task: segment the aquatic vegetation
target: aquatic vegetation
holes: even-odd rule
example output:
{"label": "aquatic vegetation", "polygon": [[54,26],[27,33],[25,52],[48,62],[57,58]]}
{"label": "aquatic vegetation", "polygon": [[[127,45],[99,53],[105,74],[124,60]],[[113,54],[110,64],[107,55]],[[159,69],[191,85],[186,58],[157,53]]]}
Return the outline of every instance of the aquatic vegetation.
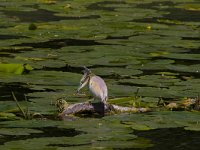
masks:
{"label": "aquatic vegetation", "polygon": [[[137,1],[125,0],[121,1],[109,0],[89,0],[85,1],[75,0],[66,1],[56,0],[7,0],[1,2],[0,7],[0,106],[0,149],[36,149],[36,145],[41,149],[120,149],[147,148],[151,149],[171,145],[175,140],[171,137],[178,137],[176,131],[184,135],[180,139],[189,145],[188,149],[194,149],[194,145],[199,146],[195,141],[199,141],[199,111],[194,109],[196,105],[192,103],[200,93],[200,60],[200,44],[199,40],[200,20],[199,2],[195,0],[181,0],[167,1],[149,0]],[[65,98],[69,104],[86,102],[90,97],[87,91],[82,91],[86,96],[77,96],[75,92],[82,74],[80,69],[84,65],[104,79],[107,84],[110,103],[126,107],[144,107],[149,108],[153,111],[142,114],[125,113],[112,115],[101,118],[76,118],[66,121],[59,121],[57,117],[57,109],[54,104],[58,98]],[[20,106],[24,110],[28,109],[30,114],[36,114],[31,120],[24,120],[22,114],[12,97],[13,91]],[[182,138],[191,134],[195,137],[190,136],[190,140],[186,141]],[[172,134],[163,136],[163,131]],[[156,105],[162,99],[161,106]],[[167,139],[168,143],[164,143],[163,139]],[[31,71],[25,74],[26,70]]]}
{"label": "aquatic vegetation", "polygon": [[22,74],[30,71],[34,69],[29,65],[27,64],[0,64],[0,72],[10,73],[17,74]]}

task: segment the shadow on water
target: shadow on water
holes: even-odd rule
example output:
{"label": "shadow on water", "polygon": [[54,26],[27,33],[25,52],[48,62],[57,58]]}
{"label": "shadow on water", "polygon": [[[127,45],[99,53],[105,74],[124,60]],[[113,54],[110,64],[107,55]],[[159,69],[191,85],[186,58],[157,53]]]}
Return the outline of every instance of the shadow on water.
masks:
{"label": "shadow on water", "polygon": [[104,39],[108,40],[113,39],[111,40],[116,39],[126,39],[124,40],[131,38],[129,37],[139,36],[141,34],[136,33],[138,34],[124,36],[108,36]]}
{"label": "shadow on water", "polygon": [[0,57],[4,57],[13,58],[16,57],[11,55],[13,54],[4,53],[0,53]]}
{"label": "shadow on water", "polygon": [[200,37],[182,37],[182,40],[190,40],[199,41],[200,39]]}
{"label": "shadow on water", "polygon": [[7,142],[22,140],[25,140],[34,138],[51,137],[73,137],[80,134],[84,133],[85,132],[75,130],[75,129],[58,128],[56,127],[46,127],[42,128],[32,128],[34,129],[42,131],[42,133],[32,133],[29,135],[1,135],[4,137],[0,138],[0,145],[2,145]]}
{"label": "shadow on water", "polygon": [[158,10],[160,8],[158,7],[165,6],[171,7],[175,6],[175,3],[171,1],[161,1],[163,2],[159,1],[155,1],[157,2],[145,3],[144,3],[136,5],[137,8],[150,9],[154,9]]}
{"label": "shadow on water", "polygon": [[[183,50],[184,48],[185,52],[182,53],[189,54],[200,54],[200,47],[196,48],[187,48],[179,46],[178,47],[174,46],[174,48],[178,48]],[[192,38],[188,38],[188,40],[190,39],[194,39]],[[197,41],[199,40],[194,40]],[[183,38],[182,40],[184,40]],[[196,61],[195,60],[195,62],[196,62]]]}
{"label": "shadow on water", "polygon": [[58,71],[69,72],[82,74],[83,67],[74,67],[67,64],[66,66],[57,68],[53,67],[43,67],[42,71],[43,70],[50,71]]}
{"label": "shadow on water", "polygon": [[10,35],[2,35],[1,33],[0,38],[0,40],[5,40],[14,39],[27,38],[29,37],[24,36]]}
{"label": "shadow on water", "polygon": [[[174,8],[172,7],[176,4],[170,1],[166,1],[164,2],[154,2],[146,4],[138,4],[136,7],[136,8],[151,9],[163,11],[169,12],[169,13],[164,15],[161,17],[146,18],[142,19],[136,19],[132,21],[137,22],[142,22],[147,23],[145,22],[152,23],[157,23],[159,19],[174,20],[180,21],[195,22],[199,22],[200,18],[200,13],[199,11],[185,10],[187,9],[178,8]],[[169,8],[164,8],[161,6],[166,6]],[[165,24],[167,24],[166,22]]]}
{"label": "shadow on water", "polygon": [[196,79],[199,79],[200,77],[200,73],[198,72],[194,73],[196,72],[190,73],[192,72],[184,72],[167,69],[142,69],[143,73],[142,75],[151,75],[160,74],[160,72],[176,73],[179,75],[173,75],[182,80],[186,80],[182,77],[188,77],[186,76],[191,77],[192,77]]}
{"label": "shadow on water", "polygon": [[65,147],[78,146],[83,146],[91,144],[92,143],[85,143],[81,144],[51,144],[47,145],[50,146],[53,147],[51,146],[56,147]]}
{"label": "shadow on water", "polygon": [[[156,56],[158,57],[154,57],[150,59],[152,62],[158,60],[170,60],[168,59],[173,60],[174,60],[174,63],[172,64],[187,65],[185,66],[191,65],[200,64],[200,60],[197,60],[193,59],[195,60],[190,59],[178,58],[180,57],[174,58],[168,58],[164,56]],[[194,53],[194,51],[198,51],[198,49],[192,49],[188,50],[188,51],[188,52],[183,52],[189,54],[190,52],[189,51],[193,51]]]}
{"label": "shadow on water", "polygon": [[20,53],[26,52],[28,51],[32,51],[34,50],[30,47],[31,48],[24,48],[16,47],[18,48],[14,47],[15,48],[11,47],[7,47],[9,48],[1,48],[0,51],[0,57],[15,58],[15,54]]}
{"label": "shadow on water", "polygon": [[19,19],[20,22],[49,22],[53,21],[68,20],[72,20],[89,19],[97,19],[101,17],[97,15],[81,16],[58,16],[54,15],[54,12],[42,9],[38,9],[35,11],[25,11],[27,12],[21,11],[13,11],[1,10],[5,15],[11,18],[14,18]]}
{"label": "shadow on water", "polygon": [[199,143],[200,137],[200,132],[196,131],[189,131],[185,130],[182,128],[166,128],[162,129],[157,129],[146,131],[134,131],[134,135],[135,133],[137,136],[146,138],[151,140],[154,145],[155,143],[154,147],[145,148],[145,150],[170,150],[168,149],[175,150],[195,150],[199,149],[200,145],[200,141]]}
{"label": "shadow on water", "polygon": [[33,90],[29,88],[27,84],[23,83],[19,83],[15,82],[17,83],[0,83],[0,101],[13,101],[13,98],[11,92],[15,92],[14,93],[18,101],[24,101],[25,99],[25,95],[29,93],[38,92],[55,91],[50,89],[38,90]]}
{"label": "shadow on water", "polygon": [[200,54],[200,47],[198,48],[196,48],[190,49],[188,53],[191,54]]}
{"label": "shadow on water", "polygon": [[104,5],[115,4],[119,4],[120,7],[120,4],[126,4],[126,2],[122,1],[101,1],[103,2],[98,2],[91,4],[87,7],[87,9],[92,10],[99,10],[110,11],[114,11],[116,7],[106,6]]}
{"label": "shadow on water", "polygon": [[[0,49],[0,51],[2,54],[2,52],[14,54],[12,53],[18,53],[30,51],[34,51],[33,50],[32,48],[14,48],[10,47],[8,48],[4,48]],[[1,54],[0,54],[0,55],[1,55]]]}
{"label": "shadow on water", "polygon": [[[83,70],[83,66],[77,67],[76,67],[66,64],[66,66],[62,67],[48,67],[44,66],[42,69],[42,70],[49,71],[57,71],[70,72],[75,73],[82,74],[84,69]],[[114,65],[116,66],[112,65],[113,66],[105,65],[94,65],[90,66],[86,66],[90,69],[95,68],[113,68],[111,67],[123,68],[127,66],[125,65]],[[101,77],[109,79],[109,78],[112,79],[117,78],[117,80],[119,76],[116,74],[112,74],[114,75],[101,75]],[[124,78],[126,78],[125,76]]]}
{"label": "shadow on water", "polygon": [[84,46],[101,45],[110,45],[108,44],[100,43],[93,40],[88,40],[72,39],[53,39],[55,40],[50,40],[45,42],[33,43],[25,43],[13,45],[14,46],[29,46],[35,48],[44,48],[59,49],[66,46]]}
{"label": "shadow on water", "polygon": [[199,22],[200,18],[200,12],[188,10],[175,8],[169,8],[171,9],[166,9],[166,11],[170,12],[170,13],[163,16],[164,19],[175,20],[181,21],[194,22]]}
{"label": "shadow on water", "polygon": [[164,10],[171,13],[164,15],[162,16],[164,17],[155,17],[151,18],[137,19],[132,21],[137,22],[142,22],[147,23],[145,22],[152,23],[157,23],[159,19],[172,20],[182,21],[189,22],[199,22],[200,18],[200,12],[188,10],[175,8],[169,8],[171,9],[166,9]]}
{"label": "shadow on water", "polygon": [[[139,75],[142,75],[140,76],[150,75],[159,74],[157,73],[164,72],[175,73],[178,75],[173,75],[177,77],[177,78],[184,79],[181,77],[186,76],[190,76],[191,78],[191,76],[197,79],[199,79],[200,78],[200,74],[199,71],[195,72],[191,72],[189,69],[188,72],[174,69],[166,68],[157,69],[145,68],[141,68],[140,70],[144,73]],[[200,61],[198,60],[179,59],[177,58],[170,58],[170,60],[174,60],[173,66],[174,65],[178,65],[189,66],[196,65],[200,64]],[[169,58],[161,57],[163,56],[159,56],[157,57],[153,57],[151,60],[152,62],[158,60],[169,60]],[[194,49],[192,50],[191,48],[192,53],[193,53],[199,50],[200,49]],[[189,51],[188,53],[190,53]]]}
{"label": "shadow on water", "polygon": [[14,26],[10,26],[8,25],[9,26],[1,25],[0,25],[0,29],[9,28],[7,27],[12,27]]}

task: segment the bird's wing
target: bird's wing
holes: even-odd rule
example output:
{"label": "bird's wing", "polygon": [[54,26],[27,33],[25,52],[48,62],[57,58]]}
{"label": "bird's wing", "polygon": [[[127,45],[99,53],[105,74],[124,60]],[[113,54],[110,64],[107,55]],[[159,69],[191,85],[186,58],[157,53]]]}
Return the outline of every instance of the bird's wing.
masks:
{"label": "bird's wing", "polygon": [[97,99],[105,100],[106,97],[107,99],[107,87],[103,79],[98,76],[94,76],[90,79],[89,88],[94,97],[99,98]]}

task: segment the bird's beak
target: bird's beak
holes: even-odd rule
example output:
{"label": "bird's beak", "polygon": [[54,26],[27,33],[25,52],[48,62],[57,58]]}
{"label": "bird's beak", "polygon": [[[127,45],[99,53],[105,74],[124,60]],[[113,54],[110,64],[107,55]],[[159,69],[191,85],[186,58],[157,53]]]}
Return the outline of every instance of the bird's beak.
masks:
{"label": "bird's beak", "polygon": [[85,74],[83,75],[80,81],[80,85],[77,90],[76,93],[79,94],[80,90],[87,85],[87,84],[89,80],[89,76],[88,76],[91,72],[88,68],[84,67],[85,69],[83,73]]}
{"label": "bird's beak", "polygon": [[78,88],[76,93],[79,94],[80,90],[84,87],[85,87],[88,81],[87,80],[83,83],[80,83],[80,86]]}
{"label": "bird's beak", "polygon": [[80,94],[80,91],[82,87],[80,86],[79,86],[76,92],[76,94]]}

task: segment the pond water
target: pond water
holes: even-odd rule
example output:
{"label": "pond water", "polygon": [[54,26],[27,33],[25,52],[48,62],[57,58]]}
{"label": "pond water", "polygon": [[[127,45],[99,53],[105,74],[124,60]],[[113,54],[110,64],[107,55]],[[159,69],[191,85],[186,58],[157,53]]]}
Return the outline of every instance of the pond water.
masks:
{"label": "pond water", "polygon": [[198,141],[200,137],[198,132],[192,131],[187,131],[181,128],[171,128],[165,129],[158,129],[147,131],[142,132],[138,132],[137,135],[143,137],[151,139],[154,144],[155,142],[155,146],[150,148],[146,148],[146,150],[158,150],[162,148],[164,150],[173,149],[180,150],[184,149],[191,150],[197,150],[199,145],[199,143]]}
{"label": "pond water", "polygon": [[[109,92],[109,99],[126,97],[117,104],[129,106],[136,104],[130,97],[135,97],[136,93],[140,101],[138,105],[148,107],[155,108],[158,100],[162,99],[167,102],[172,101],[178,102],[186,97],[195,98],[200,94],[200,2],[196,0],[176,0],[172,1],[150,0],[89,0],[85,1],[75,0],[1,0],[0,5],[0,64],[9,63],[13,68],[21,64],[28,64],[35,68],[28,73],[22,74],[18,71],[8,70],[0,66],[0,150],[16,149],[29,150],[46,149],[50,150],[75,149],[144,149],[148,150],[165,149],[198,149],[200,133],[200,115],[198,111],[167,111],[163,110],[141,114],[122,114],[107,116],[100,118],[77,118],[72,121],[60,121],[56,118],[57,110],[54,104],[57,98],[65,97],[68,102],[73,103],[87,101],[90,97],[86,89],[82,91],[87,94],[84,98],[74,95],[81,77],[82,66],[86,66],[106,81]],[[13,91],[21,107],[34,114],[35,118],[31,120],[24,120],[12,96]]]}

